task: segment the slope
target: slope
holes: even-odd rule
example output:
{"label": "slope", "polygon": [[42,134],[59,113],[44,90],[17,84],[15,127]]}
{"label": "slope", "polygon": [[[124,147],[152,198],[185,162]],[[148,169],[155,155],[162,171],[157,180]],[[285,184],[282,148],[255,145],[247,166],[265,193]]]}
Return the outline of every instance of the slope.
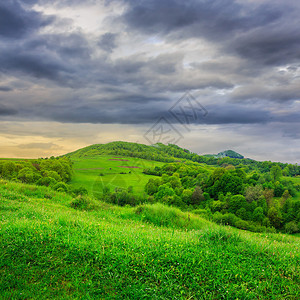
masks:
{"label": "slope", "polygon": [[[37,299],[41,298],[62,299],[82,298],[87,299],[217,299],[299,299],[299,238],[280,234],[254,234],[212,224],[196,216],[163,206],[144,206],[137,208],[124,208],[109,206],[100,202],[90,203],[88,211],[76,210],[70,206],[84,200],[81,198],[74,200],[70,196],[52,191],[46,188],[0,181],[0,295],[5,299]],[[172,222],[179,219],[184,221]]]}

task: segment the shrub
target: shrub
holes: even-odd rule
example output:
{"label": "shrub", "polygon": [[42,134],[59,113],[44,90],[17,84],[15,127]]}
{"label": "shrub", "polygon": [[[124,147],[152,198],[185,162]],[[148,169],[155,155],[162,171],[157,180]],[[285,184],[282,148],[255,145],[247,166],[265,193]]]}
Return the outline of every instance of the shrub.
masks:
{"label": "shrub", "polygon": [[83,196],[79,196],[75,198],[70,204],[71,207],[76,209],[85,210],[92,210],[97,208],[98,207],[95,202],[93,202],[90,198]]}
{"label": "shrub", "polygon": [[73,188],[71,191],[72,195],[75,196],[79,196],[79,195],[83,196],[88,194],[88,190],[87,189],[83,187],[78,187],[80,188]]}
{"label": "shrub", "polygon": [[286,224],[285,225],[284,229],[286,230],[284,231],[291,234],[300,232],[299,231],[299,228],[295,221],[292,221]]}
{"label": "shrub", "polygon": [[61,192],[68,192],[69,189],[67,185],[63,182],[60,182],[56,183],[53,187],[53,189],[58,191]]}
{"label": "shrub", "polygon": [[40,178],[36,183],[37,185],[50,186],[50,187],[55,185],[57,183],[55,179],[50,177],[42,177],[44,178]]}
{"label": "shrub", "polygon": [[236,221],[240,219],[239,218],[233,214],[231,213],[224,214],[224,215],[218,212],[216,212],[213,216],[213,221],[214,221],[219,224],[229,225],[234,226]]}

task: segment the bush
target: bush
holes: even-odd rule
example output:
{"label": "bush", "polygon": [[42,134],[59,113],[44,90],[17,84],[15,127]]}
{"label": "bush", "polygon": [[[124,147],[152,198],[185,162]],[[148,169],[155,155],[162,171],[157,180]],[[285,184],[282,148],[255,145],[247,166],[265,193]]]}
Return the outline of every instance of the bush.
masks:
{"label": "bush", "polygon": [[55,179],[50,177],[42,177],[44,178],[40,178],[36,183],[38,185],[46,186],[50,186],[50,187],[55,185],[57,183]]}
{"label": "bush", "polygon": [[284,229],[286,230],[284,231],[291,234],[300,232],[299,231],[299,228],[295,221],[292,221],[286,224],[285,225]]}
{"label": "bush", "polygon": [[68,192],[69,188],[64,182],[60,182],[56,183],[53,187],[53,189],[59,192]]}
{"label": "bush", "polygon": [[235,222],[240,219],[238,217],[231,213],[224,214],[224,215],[218,212],[216,212],[213,216],[213,221],[217,222],[215,223],[221,224],[235,226]]}
{"label": "bush", "polygon": [[75,188],[71,189],[71,192],[73,196],[77,196],[82,195],[80,196],[88,195],[88,191],[87,189],[83,187],[78,187],[80,188]]}
{"label": "bush", "polygon": [[92,210],[97,208],[98,207],[95,202],[93,202],[90,198],[83,196],[79,196],[75,198],[70,204],[71,207],[76,209],[85,210]]}

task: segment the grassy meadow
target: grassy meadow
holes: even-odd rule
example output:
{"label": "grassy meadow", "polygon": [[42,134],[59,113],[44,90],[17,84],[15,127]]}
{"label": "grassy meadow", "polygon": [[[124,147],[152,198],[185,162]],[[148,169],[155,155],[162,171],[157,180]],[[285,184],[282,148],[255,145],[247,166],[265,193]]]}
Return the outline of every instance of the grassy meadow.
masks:
{"label": "grassy meadow", "polygon": [[144,168],[151,168],[162,165],[164,163],[137,158],[117,156],[115,155],[99,155],[99,156],[79,158],[72,158],[74,174],[70,184],[75,187],[83,186],[88,190],[89,194],[94,196],[97,198],[101,197],[103,187],[106,186],[112,191],[117,187],[127,188],[132,185],[134,194],[143,194],[145,185],[149,179],[156,176],[147,175],[142,173]]}
{"label": "grassy meadow", "polygon": [[[258,234],[213,224],[195,215],[159,204],[130,207],[117,207],[94,200],[87,200],[86,210],[73,209],[76,201],[66,194],[57,192],[48,188],[9,182],[2,180],[0,186],[0,292],[1,299],[245,299],[300,299],[300,239],[294,236],[281,234]],[[92,164],[78,163],[76,168],[92,167]]]}

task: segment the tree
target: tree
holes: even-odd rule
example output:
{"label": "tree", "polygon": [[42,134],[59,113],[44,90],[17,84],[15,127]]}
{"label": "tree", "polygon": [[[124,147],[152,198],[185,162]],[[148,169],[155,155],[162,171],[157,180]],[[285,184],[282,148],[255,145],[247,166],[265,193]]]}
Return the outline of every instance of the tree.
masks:
{"label": "tree", "polygon": [[164,184],[159,187],[158,191],[155,195],[155,199],[157,200],[161,200],[165,197],[167,196],[171,196],[175,195],[175,193],[173,189],[170,185],[169,182],[168,184]]}
{"label": "tree", "polygon": [[182,191],[182,193],[181,198],[184,203],[189,205],[189,203],[190,205],[192,201],[191,200],[193,192],[193,191],[189,189],[186,189]]}
{"label": "tree", "polygon": [[21,169],[18,174],[18,179],[22,181],[24,183],[33,183],[37,181],[41,176],[40,175],[35,173],[33,169],[28,167],[24,167],[26,168]]}
{"label": "tree", "polygon": [[285,190],[283,194],[282,195],[282,203],[283,205],[286,201],[288,199],[292,196],[290,195],[288,190]]}
{"label": "tree", "polygon": [[252,217],[253,221],[255,221],[261,223],[262,223],[265,217],[264,212],[262,207],[257,207],[254,211]]}
{"label": "tree", "polygon": [[150,195],[152,195],[158,192],[158,185],[159,185],[157,181],[151,178],[150,180],[149,178],[149,180],[145,186],[145,192]]}
{"label": "tree", "polygon": [[203,193],[203,192],[200,186],[196,186],[194,192],[192,193],[191,200],[191,204],[194,205],[198,205],[203,201],[205,200]]}
{"label": "tree", "polygon": [[2,168],[2,176],[7,179],[9,179],[13,178],[14,174],[16,170],[16,166],[15,163],[14,163],[10,161],[6,162],[5,162]]}
{"label": "tree", "polygon": [[236,215],[242,219],[245,220],[249,219],[248,218],[248,214],[245,208],[243,207],[241,208],[236,211]]}
{"label": "tree", "polygon": [[263,194],[265,198],[268,205],[269,207],[274,196],[274,190],[272,189],[265,189],[263,192]]}
{"label": "tree", "polygon": [[233,195],[229,200],[229,212],[235,213],[241,208],[245,206],[246,202],[245,197],[241,195]]}
{"label": "tree", "polygon": [[277,165],[273,165],[271,168],[270,172],[272,177],[273,181],[278,181],[282,175],[282,171],[280,167]]}
{"label": "tree", "polygon": [[251,203],[253,201],[257,200],[262,196],[263,190],[261,185],[257,185],[255,186],[250,186],[246,187],[245,192],[245,197],[247,201],[247,202]]}
{"label": "tree", "polygon": [[268,212],[268,217],[272,225],[276,228],[280,228],[282,221],[282,217],[281,213],[279,209],[275,207],[271,207]]}

